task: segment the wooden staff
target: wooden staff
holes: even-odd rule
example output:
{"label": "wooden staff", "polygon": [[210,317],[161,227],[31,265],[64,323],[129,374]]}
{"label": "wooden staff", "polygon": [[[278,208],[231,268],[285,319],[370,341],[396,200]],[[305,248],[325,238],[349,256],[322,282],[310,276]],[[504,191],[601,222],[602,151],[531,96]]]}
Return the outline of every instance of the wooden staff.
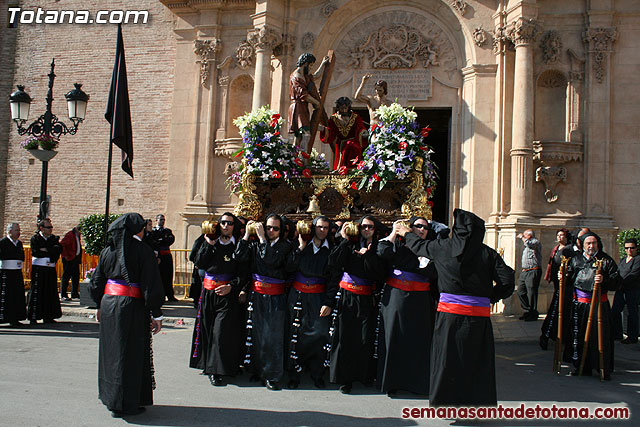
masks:
{"label": "wooden staff", "polygon": [[561,264],[559,270],[560,274],[559,281],[558,309],[557,332],[557,337],[555,345],[553,368],[557,374],[561,374],[562,347],[563,335],[563,314],[565,279],[569,259],[563,255],[561,258]]}
{"label": "wooden staff", "polygon": [[[598,330],[598,345],[599,359],[600,377],[600,381],[603,382],[605,378],[604,377],[604,356],[603,337],[602,314],[601,293],[602,289],[600,285],[597,288],[597,295],[596,295],[598,302],[597,318]],[[602,259],[598,262],[600,263],[596,274],[600,274],[602,267]]]}
{"label": "wooden staff", "polygon": [[[596,295],[599,294],[599,285],[594,280],[594,285],[592,295],[585,335],[583,342],[583,346],[580,364],[578,374],[582,376],[586,359],[586,355],[588,352],[588,346],[591,327],[594,313],[595,309],[595,304],[597,304],[597,300]],[[602,264],[602,260],[596,260],[596,275],[601,274]]]}
{"label": "wooden staff", "polygon": [[309,141],[307,147],[307,152],[310,154],[312,150],[318,128],[321,122],[326,126],[328,122],[328,117],[324,108],[324,104],[329,87],[331,77],[335,64],[335,55],[333,50],[329,50],[327,55],[329,58],[329,63],[325,65],[319,88],[318,90],[315,90],[315,96],[318,96],[321,106],[313,111],[310,121],[310,132]]}

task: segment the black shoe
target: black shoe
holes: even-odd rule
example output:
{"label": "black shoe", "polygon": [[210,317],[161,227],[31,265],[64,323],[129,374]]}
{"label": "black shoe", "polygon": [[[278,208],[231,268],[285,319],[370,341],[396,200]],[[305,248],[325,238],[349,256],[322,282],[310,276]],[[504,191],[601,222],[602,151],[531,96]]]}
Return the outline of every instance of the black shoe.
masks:
{"label": "black shoe", "polygon": [[532,314],[527,315],[524,319],[525,322],[532,321],[537,321],[538,319],[538,314],[534,313],[530,313]]}
{"label": "black shoe", "polygon": [[262,379],[256,374],[253,374],[249,379],[250,382],[258,382]]}
{"label": "black shoe", "polygon": [[111,416],[114,418],[122,418],[126,416],[133,416],[138,415],[146,411],[146,407],[139,407],[137,408],[132,410],[126,411],[116,411],[118,410],[111,411]]}
{"label": "black shoe", "polygon": [[46,319],[45,318],[44,323],[46,323],[50,324],[57,323],[55,319]]}
{"label": "black shoe", "polygon": [[397,390],[393,389],[395,390],[388,390],[387,395],[388,397],[392,398],[396,396],[397,394]]}
{"label": "black shoe", "polygon": [[178,300],[178,299],[172,296],[173,297],[167,297],[167,301],[170,302],[177,302]]}
{"label": "black shoe", "polygon": [[351,383],[347,383],[340,386],[339,391],[344,394],[348,394],[350,393],[352,389],[352,385]]}
{"label": "black shoe", "polygon": [[549,338],[543,335],[541,335],[539,340],[539,344],[542,350],[547,350]]}
{"label": "black shoe", "polygon": [[299,380],[293,379],[292,379],[288,382],[287,387],[289,389],[297,389],[299,385]]}
{"label": "black shoe", "polygon": [[271,390],[272,391],[278,391],[282,389],[277,381],[266,380],[265,384],[267,389]]}
{"label": "black shoe", "polygon": [[78,294],[73,294],[71,297],[71,299],[79,299],[80,297],[80,295]]}
{"label": "black shoe", "polygon": [[30,323],[28,324],[33,325],[37,325],[37,320],[30,320]]}
{"label": "black shoe", "polygon": [[526,312],[517,319],[521,320],[525,320],[528,316],[528,312]]}
{"label": "black shoe", "polygon": [[12,321],[14,322],[10,322],[10,326],[15,327],[20,327],[24,325],[18,321]]}
{"label": "black shoe", "polygon": [[632,339],[628,337],[621,341],[622,344],[634,344],[638,342],[638,339]]}
{"label": "black shoe", "polygon": [[212,386],[217,386],[215,387],[223,386],[225,385],[221,375],[209,375],[209,379]]}
{"label": "black shoe", "polygon": [[316,378],[318,379],[314,379],[314,384],[316,388],[320,389],[324,389],[326,386],[325,381],[322,379],[324,378]]}

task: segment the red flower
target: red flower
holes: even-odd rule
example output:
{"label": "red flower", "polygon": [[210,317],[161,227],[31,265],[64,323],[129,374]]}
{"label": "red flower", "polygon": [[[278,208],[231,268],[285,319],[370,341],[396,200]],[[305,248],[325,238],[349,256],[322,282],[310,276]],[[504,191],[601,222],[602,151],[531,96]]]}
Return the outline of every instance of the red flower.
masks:
{"label": "red flower", "polygon": [[373,176],[374,179],[379,182],[380,181],[381,181],[380,175],[379,177],[378,175],[374,173]]}
{"label": "red flower", "polygon": [[371,129],[369,129],[373,132],[377,127],[381,127],[378,124],[374,123],[371,125]]}
{"label": "red flower", "polygon": [[274,133],[274,136],[276,136],[280,135],[280,132],[278,131]]}
{"label": "red flower", "polygon": [[262,148],[264,146],[258,143],[255,144],[255,145]]}
{"label": "red flower", "polygon": [[364,161],[360,161],[357,166],[357,169],[361,170],[364,166],[365,165]]}
{"label": "red flower", "polygon": [[427,191],[427,195],[429,198],[432,194],[432,190],[429,186],[429,188],[427,188],[426,193]]}
{"label": "red flower", "polygon": [[276,170],[275,169],[272,173],[273,177],[276,178],[281,178],[281,173]]}
{"label": "red flower", "polygon": [[430,208],[434,207],[433,206],[433,202],[432,201],[428,201],[427,203]]}
{"label": "red flower", "polygon": [[342,175],[346,175],[348,171],[346,167],[347,166],[341,166],[338,170],[339,174]]}
{"label": "red flower", "polygon": [[418,148],[423,151],[426,151],[430,148],[427,146],[422,146]]}
{"label": "red flower", "polygon": [[280,114],[273,114],[271,118],[270,125],[273,129],[274,128],[276,127],[278,123],[278,119],[281,117]]}
{"label": "red flower", "polygon": [[297,158],[295,158],[294,161],[298,166],[302,167],[303,165],[303,163],[301,159]]}
{"label": "red flower", "polygon": [[423,137],[427,137],[431,128],[428,126],[425,127],[421,129],[421,134]]}
{"label": "red flower", "polygon": [[358,188],[357,184],[355,183],[357,182],[352,182],[351,184],[351,188],[355,190],[359,189]]}
{"label": "red flower", "polygon": [[310,158],[310,155],[304,151],[301,151],[300,154],[301,154],[303,158],[308,159]]}
{"label": "red flower", "polygon": [[304,169],[302,172],[303,176],[307,178],[310,178],[311,177],[311,173],[309,169]]}
{"label": "red flower", "polygon": [[400,151],[401,150],[405,150],[407,147],[407,142],[405,141],[401,141],[399,144]]}
{"label": "red flower", "polygon": [[245,150],[242,150],[240,151],[233,157],[237,158],[243,155],[244,151]]}

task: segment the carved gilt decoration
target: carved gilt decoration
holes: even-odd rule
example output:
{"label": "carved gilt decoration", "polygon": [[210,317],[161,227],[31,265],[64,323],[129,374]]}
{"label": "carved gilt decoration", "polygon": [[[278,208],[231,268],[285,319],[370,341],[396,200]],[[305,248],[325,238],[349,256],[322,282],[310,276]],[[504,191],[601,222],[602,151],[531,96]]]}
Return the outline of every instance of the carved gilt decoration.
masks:
{"label": "carved gilt decoration", "polygon": [[282,39],[281,35],[272,28],[267,26],[263,26],[259,28],[255,28],[251,30],[247,33],[247,40],[249,44],[253,46],[256,51],[263,50],[272,50],[281,43]]}
{"label": "carved gilt decoration", "polygon": [[615,27],[609,27],[607,28],[589,28],[583,32],[583,41],[588,44],[589,52],[593,54],[593,66],[594,76],[597,82],[601,84],[604,79],[605,73],[605,69],[607,62],[607,56],[612,50],[612,44],[617,38],[617,31]]}
{"label": "carved gilt decoration", "polygon": [[517,46],[530,44],[534,42],[538,35],[539,31],[539,27],[536,20],[520,17],[506,27],[506,31],[507,37]]}
{"label": "carved gilt decoration", "polygon": [[[245,172],[242,174],[241,181],[242,190],[239,196],[239,201],[234,210],[234,214],[237,216],[243,216],[249,219],[258,220],[262,213],[262,206],[257,196],[254,192],[256,188],[255,184],[256,176]],[[246,171],[246,159],[243,159],[244,168]]]}
{"label": "carved gilt decoration", "polygon": [[547,64],[552,64],[557,62],[559,58],[560,52],[562,48],[562,42],[557,32],[551,30],[546,32],[542,38],[540,43],[540,47],[542,50],[543,57],[543,61]]}
{"label": "carved gilt decoration", "polygon": [[204,86],[208,83],[210,67],[211,63],[214,62],[215,53],[221,49],[221,42],[216,38],[205,40],[194,40],[194,52],[199,59],[195,62],[200,64],[200,80],[202,85]]}
{"label": "carved gilt decoration", "polygon": [[350,181],[348,177],[332,175],[327,175],[320,178],[316,178],[312,179],[312,183],[314,190],[314,195],[319,196],[328,188],[334,188],[343,198],[343,205],[342,210],[336,217],[336,219],[350,219],[350,210],[353,206],[353,199],[348,190],[350,187]]}
{"label": "carved gilt decoration", "polygon": [[487,42],[487,32],[481,27],[477,27],[473,32],[473,38],[476,45],[476,46],[481,47]]}
{"label": "carved gilt decoration", "polygon": [[450,0],[450,5],[460,13],[460,15],[464,15],[466,11],[467,4],[465,0]]}
{"label": "carved gilt decoration", "polygon": [[241,69],[245,69],[253,65],[253,61],[255,53],[254,47],[245,40],[240,42],[235,52],[236,54],[236,59],[238,64]]}

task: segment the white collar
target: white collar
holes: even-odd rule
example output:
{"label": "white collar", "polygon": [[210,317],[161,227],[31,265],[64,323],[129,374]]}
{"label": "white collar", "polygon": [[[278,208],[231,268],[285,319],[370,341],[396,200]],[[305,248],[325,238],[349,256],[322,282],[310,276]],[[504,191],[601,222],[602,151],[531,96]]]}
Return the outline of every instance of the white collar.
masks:
{"label": "white collar", "polygon": [[41,236],[42,238],[46,240],[48,238],[41,232],[43,231],[38,231],[38,232]]}
{"label": "white collar", "polygon": [[15,240],[15,241],[8,235],[7,234],[8,239],[15,245],[13,246],[17,246],[17,244],[19,241],[20,240]]}
{"label": "white collar", "polygon": [[133,238],[139,241],[143,241],[142,240],[138,235],[133,235]]}
{"label": "white collar", "polygon": [[216,239],[216,241],[222,245],[234,244],[235,246],[236,241],[234,236],[232,235],[228,241],[224,242],[221,239],[221,238]]}
{"label": "white collar", "polygon": [[312,238],[312,241],[311,241],[313,249],[314,255],[318,253],[321,249],[323,247],[327,247],[325,248],[329,249],[328,239],[324,239],[323,243],[319,246],[321,247],[317,247]]}
{"label": "white collar", "polygon": [[277,238],[271,242],[270,241],[270,246],[272,246],[276,243],[278,242],[279,238],[279,237]]}

